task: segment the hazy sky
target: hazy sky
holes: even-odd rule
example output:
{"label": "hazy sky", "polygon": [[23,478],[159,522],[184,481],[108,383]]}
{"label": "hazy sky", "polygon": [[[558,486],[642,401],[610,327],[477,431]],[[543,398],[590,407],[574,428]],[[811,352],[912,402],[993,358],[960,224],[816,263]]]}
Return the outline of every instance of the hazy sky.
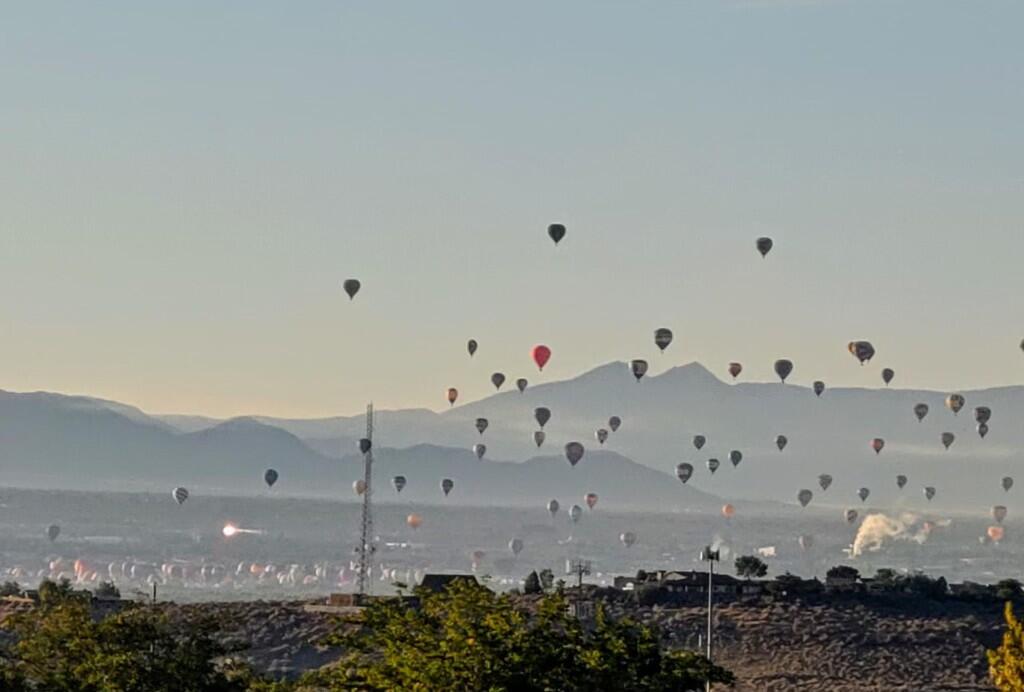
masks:
{"label": "hazy sky", "polygon": [[[959,389],[1024,380],[1024,107],[1024,3],[911,1],[523,2],[246,2],[31,2],[6,4],[0,26],[0,388],[86,393],[135,403],[150,411],[307,416],[358,412],[370,397],[383,406],[443,407],[444,388],[457,385],[468,399],[487,394],[492,370],[536,380],[567,377],[608,360],[648,357],[654,371],[697,358],[723,376],[727,361],[742,360],[750,378],[767,379],[776,357],[795,360],[794,381],[876,385],[883,365],[897,369],[896,385]],[[871,338],[880,353],[870,368],[859,369],[844,347],[856,338]],[[527,354],[537,341],[551,345],[555,357],[540,379]],[[663,357],[652,346],[654,328],[673,327],[677,340]],[[364,290],[352,304],[340,292],[343,278],[362,278]],[[551,221],[566,223],[570,234],[557,249],[545,236]],[[753,248],[757,235],[773,235],[777,249],[763,262]],[[472,363],[464,350],[470,336],[482,344]]]}

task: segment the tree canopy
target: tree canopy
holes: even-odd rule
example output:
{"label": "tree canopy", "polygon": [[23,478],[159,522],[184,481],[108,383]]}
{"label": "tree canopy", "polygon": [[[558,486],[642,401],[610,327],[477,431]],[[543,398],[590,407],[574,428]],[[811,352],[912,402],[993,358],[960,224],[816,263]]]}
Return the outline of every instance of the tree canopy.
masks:
{"label": "tree canopy", "polygon": [[735,569],[738,576],[747,579],[764,577],[767,573],[768,568],[765,562],[756,556],[750,555],[737,557],[735,561]]}
{"label": "tree canopy", "polygon": [[419,605],[397,599],[372,603],[359,620],[337,634],[336,641],[351,653],[337,666],[311,675],[301,684],[339,689],[388,690],[479,690],[528,692],[546,690],[578,691],[600,689],[650,692],[703,689],[705,681],[732,683],[732,674],[691,652],[672,652],[662,649],[657,629],[627,619],[613,620],[598,606],[593,626],[586,628],[567,612],[568,601],[562,592],[544,596],[531,611],[508,595],[499,595],[478,586],[454,584],[440,594],[419,593]]}
{"label": "tree canopy", "polygon": [[1019,621],[1014,614],[1012,604],[1008,601],[1005,606],[1005,618],[1007,626],[999,647],[987,652],[990,676],[995,687],[1002,692],[1021,692],[1024,688],[1024,624]]}

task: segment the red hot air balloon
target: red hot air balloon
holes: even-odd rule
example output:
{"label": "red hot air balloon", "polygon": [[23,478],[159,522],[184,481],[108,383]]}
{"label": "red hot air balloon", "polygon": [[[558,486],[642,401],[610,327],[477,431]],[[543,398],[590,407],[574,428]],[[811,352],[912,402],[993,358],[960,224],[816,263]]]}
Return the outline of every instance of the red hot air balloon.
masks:
{"label": "red hot air balloon", "polygon": [[551,349],[543,344],[534,346],[531,352],[532,359],[533,359],[539,370],[542,370],[549,360],[551,356]]}
{"label": "red hot air balloon", "polygon": [[885,445],[884,439],[880,438],[874,438],[871,442],[871,447],[877,455],[881,452]]}

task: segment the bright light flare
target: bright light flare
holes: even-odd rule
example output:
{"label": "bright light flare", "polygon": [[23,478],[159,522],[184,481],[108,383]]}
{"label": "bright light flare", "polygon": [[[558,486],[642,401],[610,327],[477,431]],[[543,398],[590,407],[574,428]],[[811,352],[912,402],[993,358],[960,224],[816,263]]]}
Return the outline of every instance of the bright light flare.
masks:
{"label": "bright light flare", "polygon": [[253,529],[248,529],[237,526],[231,523],[226,523],[222,530],[222,533],[225,538],[231,538],[239,534],[262,534],[264,531]]}

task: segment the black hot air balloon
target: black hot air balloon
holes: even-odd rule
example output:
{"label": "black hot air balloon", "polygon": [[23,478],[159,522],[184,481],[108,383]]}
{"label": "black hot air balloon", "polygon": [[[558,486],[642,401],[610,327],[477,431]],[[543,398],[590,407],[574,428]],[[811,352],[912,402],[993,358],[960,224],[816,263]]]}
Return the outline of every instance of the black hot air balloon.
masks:
{"label": "black hot air balloon", "polygon": [[343,284],[343,289],[350,299],[354,299],[355,295],[361,290],[361,282],[356,279],[346,279]]}
{"label": "black hot air balloon", "polygon": [[659,350],[662,352],[670,345],[673,340],[673,332],[667,328],[660,328],[655,331],[654,341]]}
{"label": "black hot air balloon", "polygon": [[566,227],[561,224],[552,224],[548,226],[548,234],[552,241],[557,245],[564,237],[566,233]]}
{"label": "black hot air balloon", "polygon": [[792,372],[794,367],[792,361],[785,359],[779,359],[774,364],[774,371],[783,384]]}
{"label": "black hot air balloon", "polygon": [[763,258],[773,249],[773,240],[768,237],[761,237],[756,240],[756,248]]}
{"label": "black hot air balloon", "polygon": [[647,361],[640,359],[632,360],[630,365],[632,373],[638,383],[642,379],[647,372],[648,368],[648,364]]}
{"label": "black hot air balloon", "polygon": [[272,487],[277,481],[279,477],[278,472],[274,469],[270,468],[265,471],[264,478],[265,482],[268,487]]}

